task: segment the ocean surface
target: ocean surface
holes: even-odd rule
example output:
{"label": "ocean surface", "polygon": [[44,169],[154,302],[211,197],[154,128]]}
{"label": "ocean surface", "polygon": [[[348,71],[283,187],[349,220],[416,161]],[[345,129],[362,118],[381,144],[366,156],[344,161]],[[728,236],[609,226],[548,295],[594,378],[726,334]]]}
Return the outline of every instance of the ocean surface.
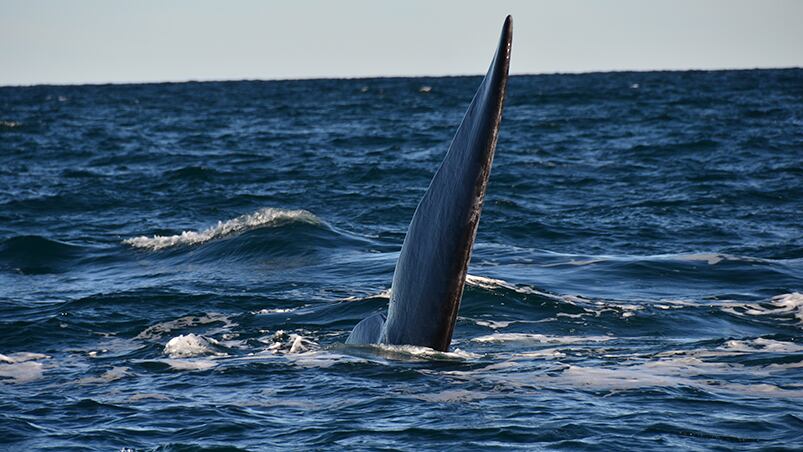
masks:
{"label": "ocean surface", "polygon": [[414,209],[443,156],[481,77],[226,82],[0,88],[0,450],[239,450],[288,449],[511,450],[528,448],[574,450],[801,450],[803,446],[803,69],[738,71],[601,73],[577,75],[516,76],[511,79],[498,147],[452,346],[447,354],[416,347],[356,347],[343,344],[356,322],[386,308],[395,262]]}

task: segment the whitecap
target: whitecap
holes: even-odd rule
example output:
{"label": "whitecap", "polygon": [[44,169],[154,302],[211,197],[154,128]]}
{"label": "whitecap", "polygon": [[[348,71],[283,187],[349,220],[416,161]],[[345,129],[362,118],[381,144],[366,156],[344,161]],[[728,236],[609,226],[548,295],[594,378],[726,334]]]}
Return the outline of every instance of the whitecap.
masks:
{"label": "whitecap", "polygon": [[263,227],[274,227],[289,223],[298,222],[313,224],[320,224],[321,222],[315,215],[305,210],[291,210],[272,208],[263,208],[253,213],[240,216],[224,222],[220,221],[214,226],[201,231],[184,231],[179,235],[165,236],[155,235],[151,237],[143,236],[135,237],[124,240],[124,244],[137,248],[147,249],[155,251],[176,246],[183,246],[200,244],[211,240],[229,235]]}

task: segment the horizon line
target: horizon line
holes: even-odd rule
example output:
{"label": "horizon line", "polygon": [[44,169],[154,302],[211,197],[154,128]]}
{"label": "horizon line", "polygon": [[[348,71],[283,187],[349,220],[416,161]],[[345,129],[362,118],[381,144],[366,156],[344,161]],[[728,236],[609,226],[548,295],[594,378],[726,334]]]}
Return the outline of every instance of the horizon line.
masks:
{"label": "horizon line", "polygon": [[[168,84],[197,83],[248,82],[339,80],[358,80],[408,78],[440,78],[477,77],[485,75],[481,73],[473,74],[465,73],[461,74],[433,74],[411,75],[366,75],[344,76],[309,76],[262,78],[198,78],[130,81],[121,80],[107,81],[63,82],[37,82],[28,84],[20,83],[0,84],[0,88],[27,88],[52,86],[69,87],[90,86]],[[714,72],[737,71],[778,70],[788,70],[803,69],[803,66],[755,66],[751,67],[678,68],[636,69],[611,69],[543,72],[531,72],[511,73],[509,77],[526,76],[559,75],[582,75],[620,73],[680,72]]]}

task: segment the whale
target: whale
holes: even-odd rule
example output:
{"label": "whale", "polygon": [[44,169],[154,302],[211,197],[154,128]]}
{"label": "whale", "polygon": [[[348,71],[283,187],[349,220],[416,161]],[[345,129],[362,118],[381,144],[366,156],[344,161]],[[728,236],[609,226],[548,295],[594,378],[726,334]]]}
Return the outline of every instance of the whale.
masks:
{"label": "whale", "polygon": [[376,312],[359,322],[346,340],[347,345],[373,344],[421,346],[444,352],[449,349],[463,292],[468,267],[479,221],[497,142],[507,88],[512,41],[512,16],[506,16],[496,51],[486,75],[480,84],[453,138],[446,154],[415,211],[407,231],[394,271],[387,314]]}

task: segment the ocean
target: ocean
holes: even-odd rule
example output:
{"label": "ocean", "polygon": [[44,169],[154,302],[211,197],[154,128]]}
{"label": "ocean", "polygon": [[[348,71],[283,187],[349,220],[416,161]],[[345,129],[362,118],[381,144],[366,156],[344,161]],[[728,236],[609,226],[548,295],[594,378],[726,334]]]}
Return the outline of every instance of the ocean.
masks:
{"label": "ocean", "polygon": [[345,346],[345,338],[360,319],[386,309],[395,262],[413,212],[443,156],[481,77],[399,78],[17,87],[0,87],[0,450],[380,450],[802,450],[803,438],[803,69],[771,70],[600,73],[511,77],[497,151],[452,344],[448,353],[412,346]]}

